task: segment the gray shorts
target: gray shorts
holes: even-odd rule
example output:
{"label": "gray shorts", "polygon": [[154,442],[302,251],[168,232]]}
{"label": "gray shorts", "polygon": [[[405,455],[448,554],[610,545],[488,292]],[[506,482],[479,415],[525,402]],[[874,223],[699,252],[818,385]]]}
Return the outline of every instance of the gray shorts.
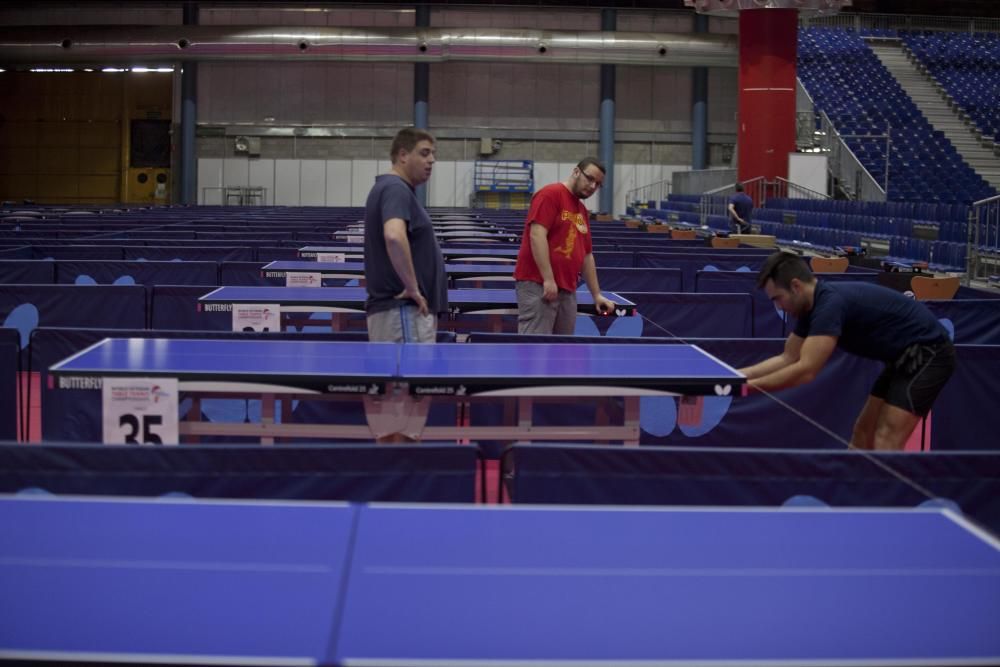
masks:
{"label": "gray shorts", "polygon": [[417,307],[412,304],[402,303],[397,307],[366,315],[369,341],[374,342],[403,342],[432,343],[436,342],[437,320],[436,314],[420,315]]}
{"label": "gray shorts", "polygon": [[543,299],[543,285],[532,281],[517,281],[515,286],[518,306],[518,334],[541,334],[574,335],[577,314],[577,302],[576,293],[560,289],[556,300],[550,302]]}

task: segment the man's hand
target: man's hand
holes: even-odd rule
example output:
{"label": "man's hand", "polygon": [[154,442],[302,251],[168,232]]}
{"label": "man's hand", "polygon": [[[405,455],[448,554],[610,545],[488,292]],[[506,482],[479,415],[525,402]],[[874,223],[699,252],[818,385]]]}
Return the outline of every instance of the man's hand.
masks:
{"label": "man's hand", "polygon": [[553,280],[543,280],[543,294],[542,296],[545,301],[553,301],[557,299],[558,295],[558,288],[556,282]]}
{"label": "man's hand", "polygon": [[613,313],[616,305],[611,301],[599,293],[594,299],[596,311],[600,314],[604,315]]}
{"label": "man's hand", "polygon": [[429,308],[426,298],[420,294],[419,289],[411,291],[405,289],[394,298],[399,299],[412,299],[418,307],[418,311],[420,315],[429,315]]}

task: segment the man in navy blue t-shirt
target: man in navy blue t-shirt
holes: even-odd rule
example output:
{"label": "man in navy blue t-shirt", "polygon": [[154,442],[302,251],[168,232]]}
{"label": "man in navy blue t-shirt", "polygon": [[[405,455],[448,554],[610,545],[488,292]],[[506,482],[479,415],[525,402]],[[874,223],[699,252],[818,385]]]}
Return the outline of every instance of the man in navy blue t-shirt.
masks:
{"label": "man in navy blue t-shirt", "polygon": [[736,183],[735,187],[736,193],[729,198],[727,209],[730,220],[730,228],[733,233],[742,234],[749,234],[752,230],[750,219],[753,207],[753,201],[744,191],[744,186],[740,183]]}
{"label": "man in navy blue t-shirt", "polygon": [[438,314],[447,312],[447,281],[442,254],[429,216],[415,195],[415,188],[429,180],[435,160],[435,142],[433,136],[420,128],[404,128],[398,132],[390,148],[392,167],[390,173],[378,176],[367,198],[365,210],[365,276],[367,292],[366,308],[369,339],[374,341],[434,343],[436,336]]}
{"label": "man in navy blue t-shirt", "polygon": [[837,346],[850,353],[884,362],[886,368],[876,381],[854,427],[850,446],[863,449],[901,450],[920,418],[926,416],[938,394],[954,370],[955,352],[947,332],[925,305],[888,288],[864,282],[818,282],[802,258],[792,253],[780,252],[768,257],[758,276],[758,284],[775,304],[798,320],[795,329],[787,338],[783,353],[740,371],[748,377],[750,387],[770,391],[803,384],[814,379]]}

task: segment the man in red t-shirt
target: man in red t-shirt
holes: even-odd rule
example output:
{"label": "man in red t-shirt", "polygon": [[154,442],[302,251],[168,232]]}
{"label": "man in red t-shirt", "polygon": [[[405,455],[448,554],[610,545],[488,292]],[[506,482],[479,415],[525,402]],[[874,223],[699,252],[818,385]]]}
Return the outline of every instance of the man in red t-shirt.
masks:
{"label": "man in red t-shirt", "polygon": [[546,186],[534,195],[527,218],[514,274],[518,304],[518,333],[570,335],[574,334],[577,311],[576,290],[581,273],[593,297],[598,313],[613,312],[613,303],[601,295],[593,254],[587,209],[583,204],[603,183],[605,168],[596,158],[588,157],[580,161],[566,180]]}

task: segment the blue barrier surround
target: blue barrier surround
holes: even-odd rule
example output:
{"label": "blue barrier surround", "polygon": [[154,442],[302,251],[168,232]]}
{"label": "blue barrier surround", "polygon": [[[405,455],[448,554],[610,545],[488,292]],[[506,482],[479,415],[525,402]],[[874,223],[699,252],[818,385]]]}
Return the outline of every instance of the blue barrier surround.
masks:
{"label": "blue barrier surround", "polygon": [[26,435],[27,413],[21,417],[22,432],[18,433],[17,427],[20,408],[18,401],[18,384],[21,380],[20,335],[18,331],[10,328],[0,328],[0,439],[13,440],[20,438],[24,439]]}
{"label": "blue barrier surround", "polygon": [[288,499],[300,500],[346,500],[354,502],[475,502],[475,477],[482,474],[478,449],[472,445],[422,443],[418,445],[335,444],[321,445],[286,444],[279,447],[191,445],[180,447],[124,447],[95,444],[50,443],[37,445],[0,444],[0,493],[15,493],[29,488],[54,494],[116,496],[153,496],[181,494],[198,498]]}
{"label": "blue barrier surround", "polygon": [[617,505],[780,506],[795,496],[810,496],[824,504],[835,506],[916,506],[929,499],[873,461],[878,460],[935,495],[956,502],[965,513],[995,531],[1000,531],[1000,452],[941,452],[916,456],[904,453],[864,453],[852,451],[682,447],[649,447],[633,448],[574,445],[517,444],[506,450],[500,470],[500,492],[509,485],[512,502]]}

